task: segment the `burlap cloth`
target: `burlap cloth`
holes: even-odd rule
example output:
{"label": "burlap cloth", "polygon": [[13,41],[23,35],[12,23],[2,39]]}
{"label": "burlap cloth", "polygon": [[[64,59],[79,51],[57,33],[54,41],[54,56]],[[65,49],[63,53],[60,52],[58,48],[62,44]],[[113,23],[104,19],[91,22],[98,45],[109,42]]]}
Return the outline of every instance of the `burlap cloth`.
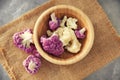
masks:
{"label": "burlap cloth", "polygon": [[[84,78],[90,74],[91,73],[95,71],[112,60],[120,56],[120,39],[113,28],[109,20],[101,7],[96,0],[52,0],[40,6],[25,14],[16,20],[0,28],[0,48],[1,46],[0,53],[0,62],[4,67],[7,71],[11,79],[12,80],[80,80]],[[52,6],[57,5],[60,4],[65,4],[74,6],[83,10],[88,16],[91,20],[94,26],[95,32],[95,39],[93,47],[88,56],[81,61],[75,64],[67,66],[60,66],[52,64],[43,59],[42,60],[42,65],[38,73],[34,75],[32,75],[26,72],[22,64],[23,60],[29,55],[25,53],[25,52],[15,47],[15,46],[13,43],[12,38],[13,34],[24,29],[29,28],[33,28],[36,21],[38,17],[44,11]]]}

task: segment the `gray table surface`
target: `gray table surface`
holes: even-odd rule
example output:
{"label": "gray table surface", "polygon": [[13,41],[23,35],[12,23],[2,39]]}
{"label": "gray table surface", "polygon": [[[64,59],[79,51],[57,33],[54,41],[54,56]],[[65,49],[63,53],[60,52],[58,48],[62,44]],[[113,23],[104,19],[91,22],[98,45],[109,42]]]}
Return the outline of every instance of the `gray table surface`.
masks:
{"label": "gray table surface", "polygon": [[[0,0],[0,26],[1,26],[5,24],[18,17],[29,10],[30,10],[39,5],[49,0]],[[120,58],[119,58],[115,60],[114,60],[110,63],[106,65],[101,69],[92,74],[83,80],[120,80]],[[109,18],[119,34],[120,34],[120,0],[98,0],[99,4],[100,3],[107,14]],[[2,67],[0,64],[0,80],[10,80],[6,72]]]}

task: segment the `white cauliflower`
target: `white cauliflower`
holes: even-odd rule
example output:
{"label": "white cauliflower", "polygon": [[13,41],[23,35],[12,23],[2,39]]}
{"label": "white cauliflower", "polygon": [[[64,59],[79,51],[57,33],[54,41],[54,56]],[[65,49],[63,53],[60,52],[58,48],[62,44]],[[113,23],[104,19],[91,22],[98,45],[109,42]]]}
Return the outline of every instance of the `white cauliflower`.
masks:
{"label": "white cauliflower", "polygon": [[79,21],[75,18],[69,17],[71,18],[68,18],[66,23],[67,27],[71,28],[72,29],[77,29],[77,25],[76,22]]}
{"label": "white cauliflower", "polygon": [[54,33],[53,32],[49,30],[47,30],[47,35],[50,36]]}
{"label": "white cauliflower", "polygon": [[69,43],[71,39],[71,35],[69,29],[70,28],[64,27],[62,28],[58,28],[54,33],[59,35],[59,37],[63,44],[63,46],[65,46]]}
{"label": "white cauliflower", "polygon": [[65,27],[65,23],[67,20],[67,16],[64,16],[64,17],[60,24],[61,27]]}
{"label": "white cauliflower", "polygon": [[59,37],[61,41],[63,44],[63,46],[66,46],[66,48],[69,52],[76,53],[79,51],[80,51],[81,43],[78,41],[74,32],[71,28],[65,27],[61,28],[58,28],[54,33],[59,35]]}
{"label": "white cauliflower", "polygon": [[71,29],[70,28],[70,32],[72,39],[70,42],[71,43],[67,46],[66,47],[67,50],[72,53],[78,53],[76,52],[80,51],[81,45],[82,44],[78,41],[76,36],[73,30]]}
{"label": "white cauliflower", "polygon": [[65,27],[64,29],[63,27],[63,32],[61,37],[60,35],[60,40],[61,40],[64,46],[68,45],[72,38],[72,37],[69,30],[71,30],[67,27]]}

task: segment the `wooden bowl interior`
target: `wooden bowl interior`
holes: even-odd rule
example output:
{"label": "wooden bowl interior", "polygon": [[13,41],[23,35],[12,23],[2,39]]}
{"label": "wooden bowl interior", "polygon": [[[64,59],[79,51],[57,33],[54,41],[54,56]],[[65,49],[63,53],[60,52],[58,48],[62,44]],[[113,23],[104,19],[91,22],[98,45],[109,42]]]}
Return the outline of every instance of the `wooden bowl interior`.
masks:
{"label": "wooden bowl interior", "polygon": [[[77,21],[78,27],[85,27],[87,29],[86,34],[85,32],[86,38],[82,40],[80,40],[80,41],[82,45],[81,49],[77,54],[73,54],[69,52],[66,50],[65,51],[60,57],[57,57],[52,55],[46,54],[49,56],[56,59],[62,59],[63,60],[64,59],[65,60],[69,58],[69,59],[81,54],[83,53],[81,53],[84,49],[85,45],[87,45],[86,42],[89,37],[88,35],[89,31],[89,27],[87,27],[88,25],[86,22],[86,21],[82,15],[77,12],[72,10],[73,9],[66,8],[62,9],[64,8],[60,8],[56,9],[52,9],[47,11],[42,17],[42,21],[39,22],[38,26],[39,26],[37,30],[38,34],[37,38],[38,36],[38,41],[39,39],[42,35],[46,35],[46,31],[50,28],[49,27],[48,23],[50,19],[50,14],[54,12],[55,12],[55,15],[60,19],[61,19],[66,15],[68,17],[73,17],[78,19],[78,23]],[[40,47],[42,48],[41,44]]]}

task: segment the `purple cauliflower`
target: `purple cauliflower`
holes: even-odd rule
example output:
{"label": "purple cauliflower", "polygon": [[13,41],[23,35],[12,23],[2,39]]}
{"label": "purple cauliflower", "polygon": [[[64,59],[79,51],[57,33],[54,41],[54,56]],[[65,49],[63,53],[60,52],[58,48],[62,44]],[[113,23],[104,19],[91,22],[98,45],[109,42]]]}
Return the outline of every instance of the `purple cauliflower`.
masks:
{"label": "purple cauliflower", "polygon": [[79,29],[75,30],[75,34],[78,39],[84,39],[85,38],[85,34],[84,34],[86,30],[85,28],[81,28],[83,29]]}
{"label": "purple cauliflower", "polygon": [[63,44],[59,39],[58,35],[54,34],[52,36],[48,38],[44,36],[43,35],[40,39],[40,41],[44,50],[50,54],[57,56],[61,55],[64,51]]}
{"label": "purple cauliflower", "polygon": [[49,22],[49,26],[52,31],[56,30],[60,25],[60,20],[57,20],[56,15],[55,17],[55,13],[52,13],[51,16],[51,20]]}
{"label": "purple cauliflower", "polygon": [[32,53],[32,54],[38,58],[41,58],[41,56],[39,52],[37,51],[36,47],[34,47]]}
{"label": "purple cauliflower", "polygon": [[13,36],[13,41],[16,46],[21,49],[28,53],[32,53],[34,55],[39,58],[41,57],[40,54],[40,52],[39,54],[32,40],[32,34],[33,34],[31,29],[26,29],[26,30],[19,32],[15,33]]}
{"label": "purple cauliflower", "polygon": [[33,74],[37,72],[38,72],[39,69],[41,65],[41,63],[40,59],[34,56],[34,55],[30,55],[23,61],[23,65],[28,73]]}
{"label": "purple cauliflower", "polygon": [[30,29],[26,29],[26,30],[19,32],[15,33],[13,36],[13,41],[16,46],[21,49],[28,53],[32,52],[32,51],[34,47],[33,41],[32,38],[32,30]]}

